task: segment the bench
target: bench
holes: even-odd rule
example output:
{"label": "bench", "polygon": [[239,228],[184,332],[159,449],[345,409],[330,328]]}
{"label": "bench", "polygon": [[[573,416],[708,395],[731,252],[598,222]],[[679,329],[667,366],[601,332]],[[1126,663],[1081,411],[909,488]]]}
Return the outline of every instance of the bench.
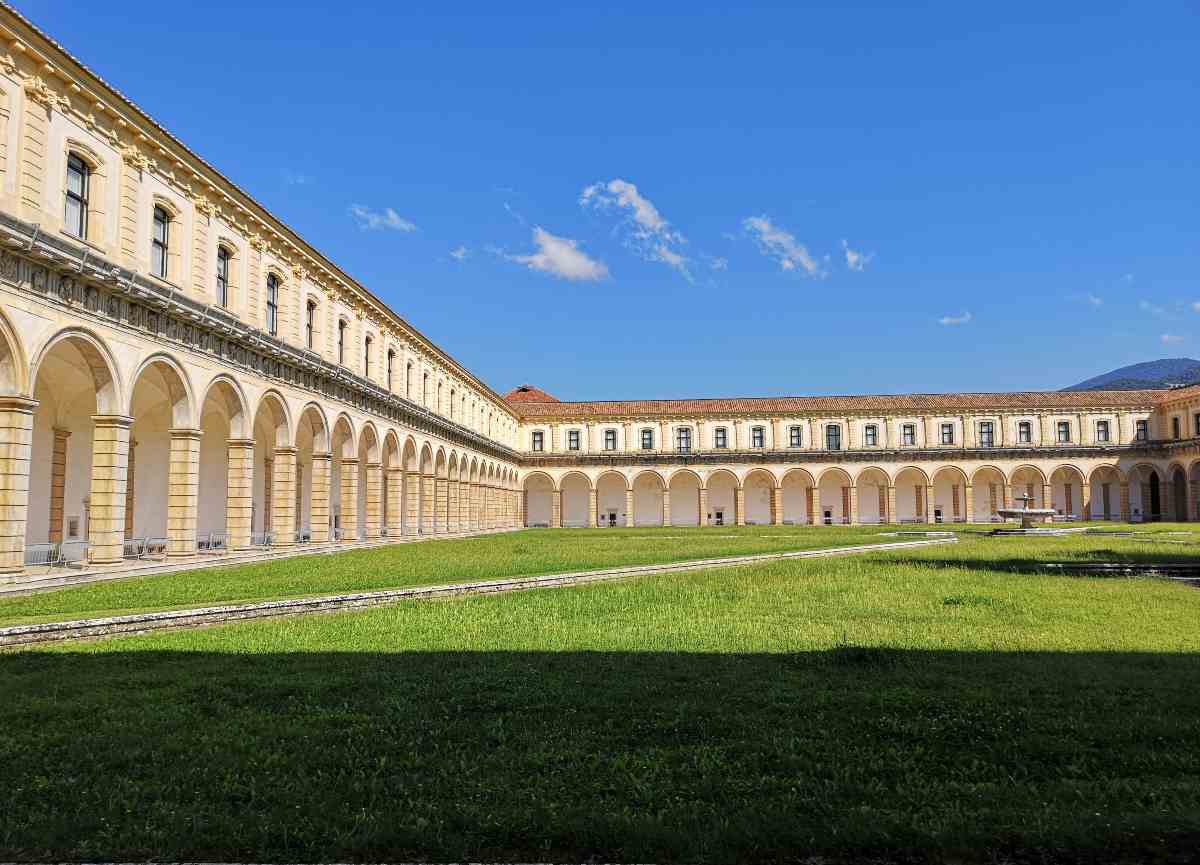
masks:
{"label": "bench", "polygon": [[42,566],[50,568],[64,564],[64,561],[60,544],[55,542],[26,544],[24,555],[24,565],[33,567]]}

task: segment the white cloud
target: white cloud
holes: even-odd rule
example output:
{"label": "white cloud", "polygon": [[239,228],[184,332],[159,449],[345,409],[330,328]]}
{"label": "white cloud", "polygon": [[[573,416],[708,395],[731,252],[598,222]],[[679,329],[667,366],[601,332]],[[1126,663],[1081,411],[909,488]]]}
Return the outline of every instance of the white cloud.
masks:
{"label": "white cloud", "polygon": [[1087,293],[1085,296],[1086,301],[1091,305],[1095,307],[1099,307],[1104,303],[1102,298],[1091,293]]}
{"label": "white cloud", "polygon": [[1160,337],[1160,342],[1164,344],[1174,344],[1183,342],[1185,338],[1180,335],[1168,333],[1163,333]]}
{"label": "white cloud", "polygon": [[285,185],[291,186],[296,185],[306,185],[312,182],[312,177],[308,175],[285,169],[283,175]]}
{"label": "white cloud", "polygon": [[1195,311],[1200,312],[1200,301],[1194,301],[1191,305],[1192,310]]}
{"label": "white cloud", "polygon": [[539,226],[533,229],[533,241],[538,251],[527,255],[510,255],[501,253],[507,259],[524,265],[533,270],[538,270],[569,281],[598,281],[609,276],[608,268],[601,262],[593,259],[579,249],[578,241],[553,235]]}
{"label": "white cloud", "polygon": [[417,226],[413,223],[399,216],[395,210],[389,207],[385,208],[382,212],[373,211],[365,206],[358,204],[353,204],[348,208],[349,212],[358,222],[360,229],[367,230],[389,229],[406,233],[416,230]]}
{"label": "white cloud", "polygon": [[1167,310],[1163,307],[1145,300],[1141,300],[1138,305],[1138,308],[1142,311],[1147,312],[1155,316],[1164,317],[1167,315]]}
{"label": "white cloud", "polygon": [[676,248],[687,244],[686,238],[678,231],[673,229],[654,204],[642,195],[634,184],[619,178],[606,182],[597,182],[585,188],[580,194],[579,203],[581,207],[603,210],[615,209],[625,212],[625,245],[647,260],[662,262],[675,269],[690,280],[689,259]]}
{"label": "white cloud", "polygon": [[791,233],[781,227],[774,225],[766,215],[757,217],[749,217],[743,220],[743,227],[754,239],[762,254],[776,260],[783,271],[795,271],[799,268],[808,276],[820,277],[825,275],[818,262],[803,244],[799,243]]}
{"label": "white cloud", "polygon": [[945,326],[953,326],[962,325],[970,322],[973,318],[972,314],[968,311],[957,316],[947,315],[938,319],[939,324]]}
{"label": "white cloud", "polygon": [[464,245],[460,245],[449,253],[452,258],[460,262],[469,257],[471,251]]}
{"label": "white cloud", "polygon": [[724,271],[728,269],[728,259],[723,257],[707,256],[706,254],[705,258],[710,268],[715,271]]}
{"label": "white cloud", "polygon": [[860,272],[864,270],[866,266],[874,257],[874,253],[865,253],[852,249],[845,238],[841,242],[843,248],[847,267],[851,270]]}

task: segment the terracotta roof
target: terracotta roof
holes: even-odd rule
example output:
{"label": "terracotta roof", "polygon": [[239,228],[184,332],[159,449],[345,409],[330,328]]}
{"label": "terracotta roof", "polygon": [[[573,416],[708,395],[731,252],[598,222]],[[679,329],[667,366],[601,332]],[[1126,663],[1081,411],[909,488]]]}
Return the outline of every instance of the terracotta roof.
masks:
{"label": "terracotta roof", "polygon": [[505,394],[503,399],[510,403],[525,403],[558,404],[562,403],[558,399],[536,387],[526,384],[517,387]]}
{"label": "terracotta roof", "polygon": [[935,410],[958,411],[985,411],[1008,409],[1113,407],[1118,408],[1148,408],[1173,392],[1162,390],[1125,390],[1121,391],[1061,391],[1037,392],[874,395],[662,400],[642,400],[575,402],[515,401],[514,409],[523,417],[580,417],[659,416],[713,414],[830,414],[871,412],[903,413]]}
{"label": "terracotta roof", "polygon": [[1157,392],[1159,395],[1156,400],[1157,403],[1164,403],[1182,399],[1184,400],[1193,399],[1200,396],[1200,384],[1176,387]]}

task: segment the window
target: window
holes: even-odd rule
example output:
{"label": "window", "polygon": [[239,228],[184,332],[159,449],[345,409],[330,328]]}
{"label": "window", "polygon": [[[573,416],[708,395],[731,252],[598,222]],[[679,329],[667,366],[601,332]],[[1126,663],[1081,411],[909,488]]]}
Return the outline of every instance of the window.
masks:
{"label": "window", "polygon": [[1200,436],[1200,413],[1196,413],[1194,416],[1194,436]]}
{"label": "window", "polygon": [[648,428],[641,430],[640,436],[641,442],[641,448],[647,450],[653,449],[653,430]]}
{"label": "window", "polygon": [[723,427],[717,427],[714,431],[714,447],[718,449],[724,449],[728,447],[728,437],[727,428]]}
{"label": "window", "polygon": [[544,432],[539,430],[540,431],[533,431],[531,438],[531,451],[540,452],[544,450]]}
{"label": "window", "polygon": [[1018,425],[1018,443],[1027,444],[1031,443],[1032,439],[1032,424],[1028,421],[1021,421]]}
{"label": "window", "polygon": [[915,424],[904,424],[902,427],[902,444],[909,446],[915,445]]}
{"label": "window", "polygon": [[68,155],[64,218],[65,227],[68,232],[82,239],[87,237],[88,198],[90,170],[87,164],[74,153]]}
{"label": "window", "polygon": [[1070,423],[1067,421],[1061,421],[1057,423],[1057,443],[1067,443],[1071,441],[1071,432]]}
{"label": "window", "polygon": [[940,428],[941,432],[941,444],[946,445],[950,445],[954,444],[954,427],[952,423],[942,423]]}
{"label": "window", "polygon": [[313,349],[314,345],[315,316],[316,312],[316,302],[309,300],[306,305],[306,318],[305,329],[306,345],[309,350]]}
{"label": "window", "polygon": [[1172,417],[1172,438],[1177,439],[1181,438],[1181,425],[1179,416]]}
{"label": "window", "polygon": [[[979,446],[989,448],[994,446],[994,424],[990,421],[982,421],[979,425]],[[1028,428],[1028,424],[1023,422],[1022,426]]]}
{"label": "window", "polygon": [[344,319],[339,319],[338,326],[338,332],[337,355],[339,364],[345,364],[344,352],[345,350],[345,338],[347,327],[347,323]]}
{"label": "window", "polygon": [[[387,351],[386,384],[389,391],[393,391],[393,371],[396,354],[394,350],[390,349]],[[464,398],[464,407],[465,405],[465,396]]]}
{"label": "window", "polygon": [[267,275],[266,288],[266,324],[269,333],[274,337],[278,332],[278,308],[279,278],[272,273]]}
{"label": "window", "polygon": [[765,431],[763,426],[754,426],[751,431],[751,446],[754,448],[763,448],[765,445]]}
{"label": "window", "polygon": [[827,425],[825,429],[826,445],[826,449],[832,451],[841,449],[841,429],[839,425]]}
{"label": "window", "polygon": [[691,448],[692,433],[691,429],[687,427],[677,429],[677,443],[678,451],[683,453],[690,452]]}
{"label": "window", "polygon": [[878,445],[878,427],[874,424],[869,424],[864,427],[864,445],[868,447],[874,447]]}
{"label": "window", "polygon": [[800,426],[791,426],[789,429],[789,446],[793,448],[798,448],[802,446],[802,434]]}
{"label": "window", "polygon": [[1110,428],[1109,421],[1105,420],[1099,420],[1096,425],[1096,440],[1100,443],[1106,443],[1110,441]]}
{"label": "window", "polygon": [[169,225],[170,221],[169,216],[164,208],[157,206],[153,209],[153,226],[151,260],[151,273],[166,280],[168,273]]}
{"label": "window", "polygon": [[576,451],[580,450],[580,430],[568,430],[567,439],[568,450]]}
{"label": "window", "polygon": [[1136,421],[1136,440],[1141,441],[1146,441],[1148,438],[1148,423],[1145,419]]}
{"label": "window", "polygon": [[[428,406],[429,400],[429,374],[427,372],[423,374],[422,389],[422,405]],[[491,417],[489,414],[489,435],[490,433],[490,427]]]}
{"label": "window", "polygon": [[411,399],[412,395],[412,382],[413,366],[410,361],[406,366],[405,397]]}
{"label": "window", "polygon": [[607,451],[612,451],[616,450],[617,444],[617,431],[614,429],[606,429],[604,432],[604,449]]}
{"label": "window", "polygon": [[[229,277],[231,257],[231,252],[222,244],[217,251],[216,286],[216,297],[218,304],[222,307],[227,307],[229,300]],[[312,305],[310,303],[310,315]]]}
{"label": "window", "polygon": [[369,335],[364,338],[364,364],[363,368],[365,377],[369,378],[371,371],[371,357],[372,339]]}

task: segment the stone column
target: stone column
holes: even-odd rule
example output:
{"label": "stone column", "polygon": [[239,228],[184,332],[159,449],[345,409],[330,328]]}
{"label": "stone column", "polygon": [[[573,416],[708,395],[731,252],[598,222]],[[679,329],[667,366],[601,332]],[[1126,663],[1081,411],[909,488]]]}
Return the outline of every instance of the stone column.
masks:
{"label": "stone column", "polygon": [[172,557],[195,556],[198,506],[200,429],[170,429],[170,441],[167,516],[167,556]]}
{"label": "stone column", "polygon": [[32,418],[37,401],[20,397],[6,396],[0,398],[0,574],[13,574],[23,572],[31,458]]}
{"label": "stone column", "polygon": [[358,539],[358,520],[357,516],[358,498],[358,482],[359,460],[355,457],[343,457],[341,461],[340,474],[340,518],[343,542],[350,542]]}
{"label": "stone column", "polygon": [[1044,508],[1053,508],[1053,494],[1052,485],[1046,483],[1042,488],[1042,499],[1041,506]]}
{"label": "stone column", "polygon": [[928,523],[935,523],[935,515],[934,486],[928,485],[925,490],[925,521]]}
{"label": "stone column", "polygon": [[964,506],[965,510],[964,515],[965,522],[972,523],[975,521],[974,514],[974,505],[973,484],[964,484]]}
{"label": "stone column", "polygon": [[374,541],[380,539],[380,530],[382,523],[382,482],[382,465],[377,462],[369,462],[365,465],[366,477],[366,497],[365,504],[366,508],[364,530],[365,536],[363,540]]}
{"label": "stone column", "polygon": [[1200,519],[1200,480],[1188,480],[1189,498],[1189,507],[1188,520],[1192,521]]}
{"label": "stone column", "polygon": [[738,487],[735,492],[735,525],[741,526],[745,526],[745,492],[744,487]]}
{"label": "stone column", "polygon": [[553,490],[551,494],[551,505],[550,528],[562,528],[561,517],[562,508],[561,501],[561,490]]}
{"label": "stone column", "polygon": [[273,546],[277,547],[294,545],[296,525],[295,504],[296,448],[289,446],[279,446],[274,449],[273,472],[272,512],[271,529],[273,533]]}
{"label": "stone column", "polygon": [[118,415],[97,415],[92,418],[94,425],[92,470],[88,524],[91,563],[100,565],[121,563],[124,553],[124,525],[128,448],[132,418]]}
{"label": "stone column", "polygon": [[[64,534],[64,496],[68,446],[70,431],[56,426],[53,430],[53,446],[51,458],[51,478],[49,502],[49,518],[48,541],[52,543],[62,542]],[[127,524],[132,515],[132,508],[127,504]]]}
{"label": "stone column", "polygon": [[403,499],[403,470],[397,467],[391,466],[385,471],[385,476],[387,511],[387,524],[388,538],[393,541],[401,537],[404,532],[404,516],[405,503]]}
{"label": "stone column", "polygon": [[847,486],[848,493],[849,509],[848,522],[852,525],[859,525],[858,490],[856,485]]}
{"label": "stone column", "polygon": [[1013,486],[1010,484],[1002,484],[1002,507],[1006,509],[1010,508],[1013,500]]}
{"label": "stone column", "polygon": [[1080,500],[1081,516],[1083,520],[1087,521],[1092,519],[1091,495],[1091,484],[1085,480],[1080,486]]}
{"label": "stone column", "polygon": [[310,524],[311,544],[324,544],[329,542],[330,514],[330,487],[332,454],[328,452],[312,453],[310,473],[311,494],[309,507],[310,511],[309,520]]}
{"label": "stone column", "polygon": [[456,533],[460,531],[459,508],[459,481],[450,478],[448,485],[448,509],[449,513],[448,522],[448,531]]}
{"label": "stone column", "polygon": [[435,523],[435,477],[431,474],[421,474],[421,511],[420,530],[422,534],[429,535],[434,533]]}
{"label": "stone column", "polygon": [[897,498],[896,489],[894,485],[887,485],[887,521],[890,523],[898,523]]}
{"label": "stone column", "polygon": [[404,534],[413,537],[419,533],[421,515],[420,510],[420,487],[421,479],[418,472],[407,471],[403,473],[404,483],[405,513]]}
{"label": "stone column", "polygon": [[671,494],[669,488],[663,491],[662,504],[662,523],[664,527],[672,526],[671,503]]}
{"label": "stone column", "polygon": [[819,488],[815,487],[807,487],[809,525],[819,525],[823,523],[823,517],[820,511],[820,505]]}
{"label": "stone column", "polygon": [[706,486],[701,486],[698,491],[699,505],[699,526],[705,526],[709,525],[708,520],[708,491]]}
{"label": "stone column", "polygon": [[1130,522],[1131,518],[1130,506],[1129,485],[1128,481],[1122,480],[1119,484],[1120,506],[1120,519],[1124,522]]}
{"label": "stone column", "polygon": [[599,526],[598,499],[598,494],[595,488],[589,489],[589,512],[591,516],[591,527],[595,528]]}
{"label": "stone column", "polygon": [[782,525],[784,515],[783,510],[783,491],[781,486],[777,486],[772,489],[771,494],[771,517],[773,525]]}
{"label": "stone column", "polygon": [[626,507],[625,522],[626,527],[632,527],[634,524],[634,496],[632,488],[627,488],[625,496],[625,505]]}
{"label": "stone column", "polygon": [[440,534],[447,533],[448,529],[447,523],[448,511],[448,479],[439,477],[435,483],[436,507],[436,516],[435,531]]}
{"label": "stone column", "polygon": [[227,547],[231,550],[242,550],[250,548],[252,527],[254,439],[235,439],[227,441],[228,466],[227,471],[227,514],[226,521]]}
{"label": "stone column", "polygon": [[523,528],[526,524],[527,502],[527,493],[522,490],[517,499],[517,525]]}

